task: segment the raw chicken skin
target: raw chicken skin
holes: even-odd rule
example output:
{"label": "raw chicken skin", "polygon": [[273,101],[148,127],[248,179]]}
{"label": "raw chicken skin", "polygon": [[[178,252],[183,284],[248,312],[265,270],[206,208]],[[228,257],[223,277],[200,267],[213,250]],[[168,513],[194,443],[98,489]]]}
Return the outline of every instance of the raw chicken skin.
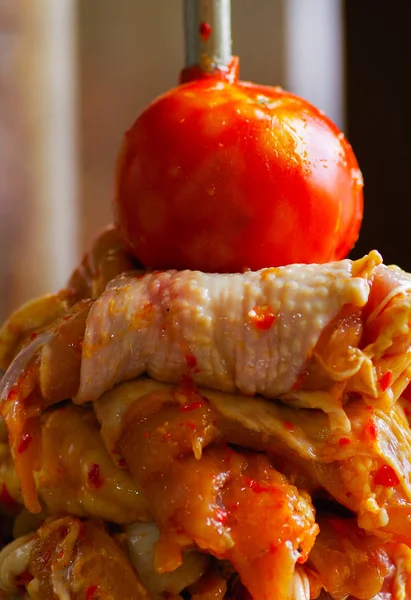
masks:
{"label": "raw chicken skin", "polygon": [[323,330],[339,313],[346,304],[359,309],[367,303],[370,285],[365,278],[353,276],[353,263],[347,260],[321,265],[297,265],[240,274],[225,275],[170,271],[135,276],[129,275],[114,280],[93,306],[88,317],[83,346],[80,387],[74,401],[81,403],[94,400],[118,382],[133,378],[145,372],[158,381],[177,382],[188,373],[196,384],[224,391],[258,394],[274,398],[292,389],[311,354]]}

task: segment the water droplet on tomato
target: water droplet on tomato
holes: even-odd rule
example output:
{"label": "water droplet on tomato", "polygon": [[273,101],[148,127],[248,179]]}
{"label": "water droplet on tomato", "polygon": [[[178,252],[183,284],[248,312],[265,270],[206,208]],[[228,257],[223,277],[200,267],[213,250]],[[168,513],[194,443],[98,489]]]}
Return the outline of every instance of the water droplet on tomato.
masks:
{"label": "water droplet on tomato", "polygon": [[356,186],[361,187],[364,185],[363,177],[361,172],[358,168],[354,168],[352,169],[351,170],[351,176]]}

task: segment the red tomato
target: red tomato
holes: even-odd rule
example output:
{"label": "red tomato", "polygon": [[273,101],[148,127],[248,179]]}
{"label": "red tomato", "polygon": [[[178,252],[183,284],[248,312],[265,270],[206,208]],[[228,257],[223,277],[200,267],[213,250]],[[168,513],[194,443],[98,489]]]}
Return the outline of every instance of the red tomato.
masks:
{"label": "red tomato", "polygon": [[317,109],[305,101],[278,88],[205,79],[193,81],[173,89],[157,99],[141,114],[126,135],[117,166],[114,203],[115,221],[131,252],[146,266],[157,269],[195,269],[212,272],[232,272],[295,263],[323,262],[344,257],[356,241],[361,223],[363,202],[361,173],[350,145],[335,125]]}

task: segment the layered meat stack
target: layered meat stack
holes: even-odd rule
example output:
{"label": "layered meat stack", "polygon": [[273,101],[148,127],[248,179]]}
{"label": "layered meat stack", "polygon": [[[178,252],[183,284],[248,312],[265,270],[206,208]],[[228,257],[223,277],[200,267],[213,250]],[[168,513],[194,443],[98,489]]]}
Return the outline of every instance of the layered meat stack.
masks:
{"label": "layered meat stack", "polygon": [[145,272],[125,250],[114,228],[100,236],[62,292],[32,301],[13,314],[0,333],[1,401],[2,416],[0,471],[3,549],[0,555],[0,585],[5,598],[80,600],[161,598],[306,600],[319,597],[397,600],[411,597],[411,441],[407,388],[411,375],[411,277],[396,267],[386,267],[376,251],[358,261],[345,260],[319,265],[297,265],[229,275],[184,271]]}

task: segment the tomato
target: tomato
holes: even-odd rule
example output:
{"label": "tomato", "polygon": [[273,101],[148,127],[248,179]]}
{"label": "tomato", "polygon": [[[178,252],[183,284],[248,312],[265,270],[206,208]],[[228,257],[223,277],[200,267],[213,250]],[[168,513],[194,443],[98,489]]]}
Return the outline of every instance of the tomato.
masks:
{"label": "tomato", "polygon": [[362,179],[352,148],[337,127],[320,111],[302,99],[280,89],[241,82],[231,83],[211,78],[192,81],[167,92],[147,107],[126,134],[117,164],[113,205],[115,222],[129,249],[145,266],[156,269],[175,268],[219,272],[232,272],[295,263],[323,262],[345,257],[358,237],[363,208]]}

